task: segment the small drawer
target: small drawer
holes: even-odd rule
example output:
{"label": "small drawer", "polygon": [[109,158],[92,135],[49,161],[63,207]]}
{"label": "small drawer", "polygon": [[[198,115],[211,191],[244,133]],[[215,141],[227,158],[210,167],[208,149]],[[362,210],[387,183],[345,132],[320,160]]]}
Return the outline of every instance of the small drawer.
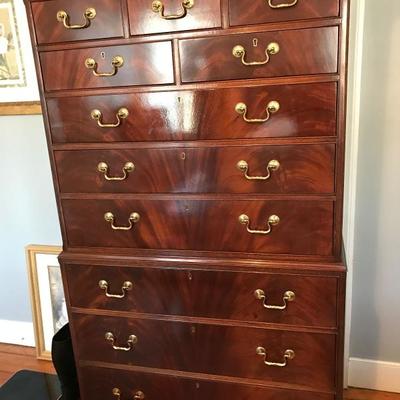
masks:
{"label": "small drawer", "polygon": [[309,29],[254,33],[194,39],[181,40],[179,44],[181,59],[182,82],[212,81],[238,79],[291,76],[315,74],[327,74],[338,73],[338,27],[325,27]]}
{"label": "small drawer", "polygon": [[46,91],[73,89],[103,88],[123,86],[168,84],[174,82],[171,43],[167,42],[149,43],[118,46],[47,52],[42,52],[40,56],[44,83]]}
{"label": "small drawer", "polygon": [[75,314],[72,318],[77,338],[77,355],[79,359],[87,361],[98,361],[139,366],[153,368],[203,373],[268,381],[277,384],[281,383],[292,384],[316,390],[332,390],[335,386],[336,355],[335,348],[335,334],[310,333],[294,331],[200,324],[195,322],[187,323]]}
{"label": "small drawer", "polygon": [[114,393],[120,393],[122,399],[134,399],[136,395],[139,400],[142,393],[144,399],[181,400],[202,400],[206,399],[215,400],[242,400],[246,399],[257,400],[334,400],[334,394],[303,391],[289,390],[280,388],[253,386],[249,384],[242,384],[213,380],[209,381],[204,378],[191,379],[177,376],[128,371],[123,371],[119,369],[88,367],[80,368],[80,374],[83,378],[81,383],[84,400],[109,400],[115,397]]}
{"label": "small drawer", "polygon": [[126,199],[110,200],[63,200],[63,209],[69,247],[101,247],[188,250],[198,250],[282,254],[332,256],[334,202],[330,200],[313,201],[277,200],[148,200],[136,199],[132,196],[130,200]]}
{"label": "small drawer", "polygon": [[258,146],[237,146],[181,148],[153,148],[109,150],[56,151],[55,155],[60,191],[66,193],[253,193],[330,194],[334,192],[335,144],[316,145]]}
{"label": "small drawer", "polygon": [[340,0],[261,0],[245,1],[229,0],[229,16],[231,26],[259,24],[266,23],[314,19],[318,18],[335,17],[339,16],[339,12]]}
{"label": "small drawer", "polygon": [[84,308],[145,313],[223,319],[313,327],[336,328],[337,302],[337,278],[331,277],[269,273],[245,273],[181,269],[135,268],[108,266],[87,266],[65,265],[65,271],[67,277],[71,306]]}
{"label": "small drawer", "polygon": [[[251,139],[271,137],[290,137],[335,136],[337,116],[337,83],[318,83],[312,84],[244,87],[240,86],[228,89],[196,90],[75,97],[47,98],[47,104],[53,143],[80,142],[175,141],[193,140],[238,139],[244,138]],[[127,109],[129,113],[126,118],[120,118],[118,114],[120,109]],[[93,110],[100,110],[101,118],[96,120],[92,116]],[[241,103],[246,106],[245,114],[240,108]],[[277,102],[280,108],[272,108]]]}
{"label": "small drawer", "polygon": [[81,0],[49,0],[51,1],[33,2],[30,3],[32,10],[37,40],[38,44],[65,42],[107,38],[114,38],[123,37],[122,6],[120,0],[91,0],[86,2]]}
{"label": "small drawer", "polygon": [[181,31],[216,28],[221,26],[221,18],[220,1],[212,0],[133,0],[128,0],[128,5],[130,21],[130,30],[132,35],[138,35]]}

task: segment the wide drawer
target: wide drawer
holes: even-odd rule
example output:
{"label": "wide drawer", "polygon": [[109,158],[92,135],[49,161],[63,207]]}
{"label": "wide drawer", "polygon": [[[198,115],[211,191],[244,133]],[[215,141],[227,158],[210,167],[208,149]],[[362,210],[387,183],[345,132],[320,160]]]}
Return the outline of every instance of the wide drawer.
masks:
{"label": "wide drawer", "polygon": [[256,24],[274,22],[301,20],[329,17],[337,17],[339,14],[339,0],[261,0],[247,1],[229,0],[229,17],[231,26]]}
{"label": "wide drawer", "polygon": [[50,0],[52,1],[30,2],[34,21],[36,36],[38,44],[63,42],[96,39],[122,37],[123,35],[122,6],[120,0],[92,0],[89,2],[83,2],[80,0]]}
{"label": "wide drawer", "polygon": [[[252,78],[256,78],[337,73],[338,67],[338,27],[326,27],[309,29],[254,33],[194,39],[187,39],[179,41],[181,60],[181,74],[183,82],[209,81]],[[254,65],[255,61],[259,65]]]}
{"label": "wide drawer", "polygon": [[167,42],[147,43],[119,46],[43,52],[40,55],[43,77],[46,91],[72,89],[101,88],[122,86],[168,84],[174,82],[171,43]]}
{"label": "wide drawer", "polygon": [[242,400],[246,399],[261,400],[335,400],[332,394],[303,391],[287,390],[279,388],[254,386],[247,384],[230,383],[220,381],[200,379],[192,379],[167,375],[145,373],[141,372],[125,371],[118,369],[87,367],[82,367],[80,371],[82,392],[85,400],[109,400],[113,398],[113,393],[120,393],[122,399],[134,399],[135,395],[143,394],[145,399],[180,400],[202,400],[206,399],[213,400]]}
{"label": "wide drawer", "polygon": [[[195,140],[282,137],[336,136],[337,83],[319,83],[314,84],[244,87],[237,87],[226,89],[162,92],[76,97],[54,98],[47,99],[47,104],[53,142],[57,143],[72,142],[107,142]],[[236,106],[240,103],[244,103],[248,109],[246,115],[236,112]],[[267,107],[270,102],[278,102],[280,107],[273,113]],[[129,111],[125,119],[117,117],[118,111],[125,108]],[[93,119],[91,115],[94,109],[101,112],[101,120]],[[245,119],[260,119],[265,121],[246,121]]]}
{"label": "wide drawer", "polygon": [[55,151],[55,157],[60,191],[67,193],[239,193],[334,193],[335,151],[335,144],[315,145],[265,146],[237,146],[185,148],[171,148],[116,150]]}
{"label": "wide drawer", "polygon": [[[314,201],[278,200],[167,200],[135,199],[111,200],[66,200],[62,202],[68,245],[74,247],[109,247],[180,250],[199,250],[283,254],[314,255],[327,256],[332,254],[334,202],[329,200]],[[113,230],[121,228],[126,230]],[[253,230],[261,232],[256,234]]]}
{"label": "wide drawer", "polygon": [[[194,372],[262,380],[277,383],[289,383],[317,389],[333,389],[335,385],[335,343],[336,335],[263,329],[190,323],[173,322],[75,314],[72,318],[77,338],[77,357],[82,360],[99,361],[156,368]],[[113,346],[123,347],[124,350],[113,349]],[[266,366],[265,362],[280,364]]]}
{"label": "wide drawer", "polygon": [[130,24],[130,30],[132,35],[137,35],[159,33],[214,28],[221,26],[221,18],[220,1],[212,0],[189,0],[184,7],[182,0],[164,0],[160,1],[144,0],[128,0],[128,4]]}
{"label": "wide drawer", "polygon": [[71,307],[137,312],[149,314],[159,314],[273,323],[278,324],[335,328],[337,309],[337,278],[332,277],[267,273],[245,273],[162,268],[133,268],[110,266],[77,266],[68,264],[64,266],[68,284]]}

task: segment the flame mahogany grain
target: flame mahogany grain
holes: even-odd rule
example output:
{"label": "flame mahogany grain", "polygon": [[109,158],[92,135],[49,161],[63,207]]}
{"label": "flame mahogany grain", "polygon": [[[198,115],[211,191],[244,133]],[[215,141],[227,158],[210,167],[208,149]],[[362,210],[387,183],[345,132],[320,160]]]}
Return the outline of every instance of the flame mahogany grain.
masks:
{"label": "flame mahogany grain", "polygon": [[[128,0],[128,5],[130,21],[130,31],[132,35],[138,35],[169,32],[216,28],[221,26],[221,19],[220,2],[213,0],[195,0],[193,7],[187,11],[187,15],[183,18],[170,20],[164,19],[157,13],[153,12],[151,5],[153,1],[145,0]],[[164,0],[165,10],[165,15],[180,14],[183,10],[181,0]]]}
{"label": "flame mahogany grain", "polygon": [[[264,23],[273,22],[301,20],[330,17],[334,17],[339,15],[340,0],[335,0],[330,1],[322,0],[299,0],[297,4],[293,7],[285,8],[277,10],[271,9],[268,5],[268,0],[260,1],[247,1],[229,0],[229,13],[231,26],[260,24]],[[273,0],[272,4],[277,5],[284,3],[291,3],[293,0]]]}
{"label": "flame mahogany grain", "polygon": [[[225,36],[221,35],[214,38],[205,38],[180,40],[179,44],[182,76],[182,82],[196,82],[269,77],[279,77],[292,75],[325,74],[338,73],[338,43],[339,33],[337,27],[327,27],[325,28],[278,31]],[[241,45],[246,49],[246,61],[262,61],[266,59],[265,51],[270,42],[277,42],[280,47],[279,53],[270,56],[270,61],[264,65],[250,67],[242,64],[241,59],[232,56],[232,49],[237,45]],[[253,46],[254,38],[258,40],[257,48]]]}
{"label": "flame mahogany grain", "polygon": [[[92,0],[87,3],[80,1],[51,0],[53,1],[31,2],[37,40],[39,44],[78,41],[105,38],[114,38],[123,37],[122,12],[122,1],[118,0]],[[66,11],[70,18],[70,25],[85,24],[84,12],[89,7],[96,9],[96,17],[91,22],[89,27],[84,29],[66,29],[63,24],[56,19],[58,11],[62,10]]]}
{"label": "flame mahogany grain", "polygon": [[[331,390],[335,387],[334,373],[335,365],[335,334],[328,334],[299,332],[207,324],[163,321],[77,314],[71,316],[77,329],[78,357],[82,360],[98,361],[162,369],[174,370],[270,381],[276,384],[285,383],[303,386],[304,389]],[[288,361],[286,368],[272,367],[264,365],[264,358],[257,355],[256,350],[260,345],[269,351],[268,361],[282,362],[285,350],[290,349],[295,352],[295,358]],[[108,332],[114,333],[117,346],[125,346],[129,336],[133,334],[139,339],[132,351],[115,351],[103,336]]]}
{"label": "flame mahogany grain", "polygon": [[[78,143],[96,142],[197,140],[278,137],[302,137],[335,136],[337,123],[336,103],[337,99],[337,84],[333,82],[316,84],[245,87],[241,86],[227,89],[179,91],[74,97],[51,98],[47,100],[53,141],[57,143],[73,142]],[[278,101],[282,108],[265,123],[250,124],[243,121],[242,116],[235,112],[235,105],[240,102],[247,103],[249,110],[249,118],[264,118],[266,114],[266,105],[272,100]],[[98,127],[96,122],[90,118],[91,110],[96,109],[102,110],[105,122],[115,122],[117,109],[125,106],[130,112],[130,116],[122,122],[120,128],[104,129]]]}
{"label": "flame mahogany grain", "polygon": [[[336,316],[337,278],[333,277],[305,275],[301,277],[289,274],[271,273],[262,274],[213,271],[199,271],[181,268],[160,268],[150,269],[142,267],[133,268],[110,266],[80,266],[66,264],[65,268],[70,290],[71,306],[85,308],[155,314],[224,319],[241,321],[274,323],[278,324],[332,328],[337,326]],[[289,302],[285,310],[273,310],[264,308],[262,302],[255,297],[253,292],[258,289],[264,290],[267,297],[267,304],[282,306],[284,293],[289,290],[294,292],[296,296],[295,301]],[[126,297],[122,299],[108,298],[98,284],[100,280],[105,280],[110,284],[109,293],[120,294],[123,282],[128,281],[133,282],[133,289],[127,292]]]}

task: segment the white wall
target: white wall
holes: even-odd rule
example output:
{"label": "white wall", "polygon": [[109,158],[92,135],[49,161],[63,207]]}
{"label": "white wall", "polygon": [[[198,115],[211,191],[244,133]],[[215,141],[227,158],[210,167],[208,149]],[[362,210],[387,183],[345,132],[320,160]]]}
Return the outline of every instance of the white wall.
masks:
{"label": "white wall", "polygon": [[400,189],[400,0],[381,0],[377,1],[365,0],[365,12],[362,67],[360,76],[354,77],[361,82],[360,119],[358,150],[355,214],[351,327],[350,354],[352,358],[350,365],[350,384],[380,389],[400,391]]}
{"label": "white wall", "polygon": [[0,320],[32,321],[28,288],[24,247],[29,244],[38,244],[61,245],[61,237],[56,209],[54,191],[52,182],[43,124],[41,116],[0,117],[0,261],[0,276],[1,280],[0,301]]}

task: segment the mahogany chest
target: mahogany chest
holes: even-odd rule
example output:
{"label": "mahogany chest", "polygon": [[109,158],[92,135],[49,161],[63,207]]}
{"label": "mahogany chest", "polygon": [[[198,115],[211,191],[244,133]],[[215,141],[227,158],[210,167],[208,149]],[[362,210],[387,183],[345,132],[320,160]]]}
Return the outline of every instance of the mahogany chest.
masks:
{"label": "mahogany chest", "polygon": [[81,389],[81,400],[205,399],[218,400],[341,400],[342,394],[345,273],[342,250],[342,227],[348,0],[26,0],[64,245],[60,259]]}

